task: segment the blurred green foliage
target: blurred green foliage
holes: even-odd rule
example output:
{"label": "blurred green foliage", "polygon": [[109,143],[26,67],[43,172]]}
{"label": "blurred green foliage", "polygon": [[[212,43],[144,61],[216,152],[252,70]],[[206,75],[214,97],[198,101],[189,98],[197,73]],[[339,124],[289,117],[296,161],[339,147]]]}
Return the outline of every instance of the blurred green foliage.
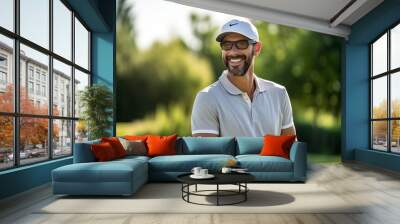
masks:
{"label": "blurred green foliage", "polygon": [[[191,110],[194,98],[197,92],[217,79],[220,75],[224,68],[221,56],[221,51],[215,37],[219,28],[209,15],[192,14],[189,18],[192,32],[199,44],[187,44],[181,38],[176,37],[164,42],[156,42],[147,49],[139,49],[136,45],[132,12],[128,13],[129,9],[125,1],[119,0],[119,7],[123,3],[117,26],[117,116],[118,123],[117,135],[132,134],[169,134],[176,133],[181,136],[187,136],[191,134],[190,124]],[[310,152],[339,153],[340,148],[340,63],[341,39],[334,37],[309,31],[276,25],[261,21],[253,21],[258,29],[263,47],[260,56],[256,58],[255,72],[258,76],[278,83],[286,87],[291,99],[296,127],[299,139],[308,143]]]}
{"label": "blurred green foliage", "polygon": [[136,118],[141,118],[152,112],[156,111],[157,106],[167,106],[171,104],[179,104],[184,107],[185,113],[190,113],[192,104],[196,94],[200,89],[208,85],[212,80],[212,75],[209,63],[206,59],[198,57],[184,46],[181,41],[177,39],[173,39],[166,43],[155,42],[149,49],[140,52],[136,55],[134,64],[126,75],[121,75],[117,77],[118,98],[117,105],[117,113],[119,121],[129,121]]}
{"label": "blurred green foliage", "polygon": [[339,163],[341,162],[341,158],[340,155],[336,154],[316,153],[308,153],[307,155],[308,163],[316,164],[323,163]]}
{"label": "blurred green foliage", "polygon": [[190,126],[190,113],[188,113],[184,110],[184,106],[178,104],[174,105],[164,107],[164,106],[157,107],[157,110],[153,113],[148,115],[144,118],[133,122],[122,123],[118,123],[117,136],[121,136],[128,135],[132,134],[143,135],[151,133],[154,134],[167,135],[176,134],[179,136],[190,136],[191,131]]}

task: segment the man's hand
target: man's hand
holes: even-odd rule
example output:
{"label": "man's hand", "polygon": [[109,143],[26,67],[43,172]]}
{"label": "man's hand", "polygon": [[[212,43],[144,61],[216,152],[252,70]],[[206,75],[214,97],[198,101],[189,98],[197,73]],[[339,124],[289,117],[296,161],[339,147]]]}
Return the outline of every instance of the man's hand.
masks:
{"label": "man's hand", "polygon": [[296,131],[294,126],[284,129],[281,129],[281,136],[283,135],[287,136],[285,135],[296,135]]}

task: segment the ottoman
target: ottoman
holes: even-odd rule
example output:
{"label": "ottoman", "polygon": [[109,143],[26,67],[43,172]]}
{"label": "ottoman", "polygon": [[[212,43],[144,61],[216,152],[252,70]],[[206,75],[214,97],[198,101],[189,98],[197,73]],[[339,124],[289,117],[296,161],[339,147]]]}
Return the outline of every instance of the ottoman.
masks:
{"label": "ottoman", "polygon": [[52,171],[53,189],[53,194],[84,195],[131,195],[137,191],[141,186],[147,182],[148,178],[148,165],[146,159],[130,159],[126,159],[104,162],[75,163],[58,168]]}

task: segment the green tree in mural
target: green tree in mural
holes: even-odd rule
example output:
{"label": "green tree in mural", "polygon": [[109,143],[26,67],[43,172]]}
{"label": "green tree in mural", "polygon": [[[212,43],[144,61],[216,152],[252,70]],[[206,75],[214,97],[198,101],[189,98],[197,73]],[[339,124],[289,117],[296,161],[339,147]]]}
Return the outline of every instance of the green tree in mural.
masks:
{"label": "green tree in mural", "polygon": [[199,43],[199,48],[194,50],[199,56],[207,59],[211,65],[212,70],[215,81],[224,69],[224,66],[221,59],[221,52],[219,44],[215,40],[216,34],[218,30],[218,26],[213,23],[209,15],[200,15],[193,12],[190,16],[190,20],[192,28],[192,32],[194,36],[195,36]]}
{"label": "green tree in mural", "polygon": [[175,39],[165,43],[156,42],[148,49],[140,52],[141,57],[136,60],[136,65],[134,74],[122,79],[123,81],[119,83],[119,88],[129,91],[124,92],[125,102],[121,104],[119,110],[131,118],[141,118],[150,112],[154,112],[158,106],[167,106],[171,104],[181,104],[188,113],[190,111],[196,93],[212,81],[212,73],[208,61],[197,56],[193,53],[189,51],[180,39]]}
{"label": "green tree in mural", "polygon": [[294,104],[303,108],[313,108],[314,114],[313,126],[317,126],[317,118],[321,112],[328,112],[337,117],[340,115],[340,56],[341,42],[339,38],[332,37],[314,32],[274,25],[263,22],[259,22],[257,25],[263,44],[263,54],[261,54],[257,61],[256,69],[262,77],[278,82],[286,87]]}

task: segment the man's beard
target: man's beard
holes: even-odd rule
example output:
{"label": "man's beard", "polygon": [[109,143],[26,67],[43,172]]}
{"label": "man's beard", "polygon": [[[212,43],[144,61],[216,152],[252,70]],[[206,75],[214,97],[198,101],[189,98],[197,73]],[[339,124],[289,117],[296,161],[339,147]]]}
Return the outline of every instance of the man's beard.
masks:
{"label": "man's beard", "polygon": [[[224,63],[229,73],[235,76],[244,76],[247,72],[251,64],[253,56],[253,54],[251,54],[250,57],[246,57],[245,55],[237,56],[228,56],[224,58]],[[240,58],[244,59],[244,65],[235,66],[235,67],[229,65],[229,60],[232,58]]]}

